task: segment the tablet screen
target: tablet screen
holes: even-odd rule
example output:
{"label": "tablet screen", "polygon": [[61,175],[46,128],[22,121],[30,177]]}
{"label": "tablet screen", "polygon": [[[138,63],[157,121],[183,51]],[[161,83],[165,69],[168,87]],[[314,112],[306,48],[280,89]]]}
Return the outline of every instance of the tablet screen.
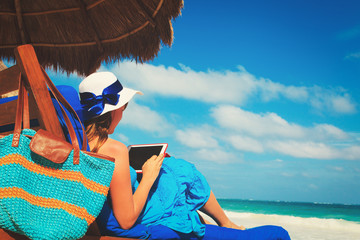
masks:
{"label": "tablet screen", "polygon": [[142,166],[148,159],[154,155],[158,155],[162,153],[165,153],[167,146],[167,144],[148,144],[144,145],[131,145],[128,147],[129,151],[129,156],[130,166],[134,168],[137,172],[141,171],[142,167]]}

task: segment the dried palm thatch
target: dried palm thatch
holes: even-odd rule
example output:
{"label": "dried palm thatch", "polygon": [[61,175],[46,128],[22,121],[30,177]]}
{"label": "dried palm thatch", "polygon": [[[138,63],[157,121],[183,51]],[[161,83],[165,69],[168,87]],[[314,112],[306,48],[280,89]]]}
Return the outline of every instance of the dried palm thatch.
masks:
{"label": "dried palm thatch", "polygon": [[14,59],[14,47],[24,44],[33,44],[40,63],[47,67],[52,67],[56,70],[62,70],[69,73],[74,72],[85,75],[95,71],[103,61],[110,62],[127,58],[142,62],[153,59],[157,54],[162,44],[171,46],[173,39],[173,34],[171,21],[179,15],[183,6],[183,0],[30,0],[0,0],[0,58],[10,60]]}

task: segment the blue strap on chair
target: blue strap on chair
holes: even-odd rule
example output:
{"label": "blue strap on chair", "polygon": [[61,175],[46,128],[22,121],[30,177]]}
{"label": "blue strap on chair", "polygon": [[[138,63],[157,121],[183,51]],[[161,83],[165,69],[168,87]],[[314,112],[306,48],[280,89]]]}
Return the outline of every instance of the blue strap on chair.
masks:
{"label": "blue strap on chair", "polygon": [[[2,133],[9,132],[14,130],[14,123],[9,123],[11,124],[1,125],[0,128],[0,133]],[[13,97],[1,98],[0,100],[0,104],[2,104],[17,100],[18,96],[11,96]],[[31,128],[39,126],[39,121],[36,119],[30,119],[30,126]]]}
{"label": "blue strap on chair", "polygon": [[11,96],[13,97],[1,98],[0,100],[0,104],[6,103],[17,99],[17,96]]}

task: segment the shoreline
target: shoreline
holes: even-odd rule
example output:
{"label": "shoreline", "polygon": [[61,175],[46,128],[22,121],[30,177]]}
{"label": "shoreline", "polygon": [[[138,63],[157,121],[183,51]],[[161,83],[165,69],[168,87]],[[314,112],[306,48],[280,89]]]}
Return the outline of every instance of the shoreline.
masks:
{"label": "shoreline", "polygon": [[226,210],[238,213],[249,213],[271,215],[271,214],[287,216],[291,216],[305,218],[333,219],[343,219],[349,221],[360,223],[360,205],[327,204],[315,203],[290,202],[280,201],[275,202],[273,201],[246,200],[234,199],[219,199],[219,202],[223,209]]}
{"label": "shoreline", "polygon": [[324,202],[320,202],[300,201],[295,201],[275,200],[268,200],[250,199],[246,199],[228,198],[217,198],[217,199],[219,202],[224,201],[240,201],[247,202],[270,203],[289,204],[297,204],[302,205],[300,204],[317,205],[325,205],[342,206],[359,207],[360,209],[360,203],[336,203]]}
{"label": "shoreline", "polygon": [[[360,235],[360,223],[341,219],[328,219],[312,217],[306,218],[287,215],[267,214],[261,214],[248,212],[246,213],[242,213],[226,210],[224,211],[234,223],[245,226],[247,228],[251,228],[264,225],[274,225],[281,226],[289,232],[292,240],[336,240],[340,239],[345,240],[349,240],[358,239]],[[215,223],[210,218],[202,214],[203,217],[210,222]]]}

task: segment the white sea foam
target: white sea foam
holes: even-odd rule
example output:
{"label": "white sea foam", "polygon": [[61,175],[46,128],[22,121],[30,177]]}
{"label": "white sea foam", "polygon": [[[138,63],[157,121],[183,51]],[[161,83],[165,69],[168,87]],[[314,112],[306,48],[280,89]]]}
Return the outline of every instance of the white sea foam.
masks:
{"label": "white sea foam", "polygon": [[[276,225],[281,226],[289,232],[292,240],[360,240],[360,223],[353,222],[339,219],[306,218],[283,215],[271,215],[248,213],[240,213],[228,211],[225,211],[231,220],[237,224],[245,226],[246,228],[250,228],[265,225]],[[206,217],[207,220],[210,220]]]}

